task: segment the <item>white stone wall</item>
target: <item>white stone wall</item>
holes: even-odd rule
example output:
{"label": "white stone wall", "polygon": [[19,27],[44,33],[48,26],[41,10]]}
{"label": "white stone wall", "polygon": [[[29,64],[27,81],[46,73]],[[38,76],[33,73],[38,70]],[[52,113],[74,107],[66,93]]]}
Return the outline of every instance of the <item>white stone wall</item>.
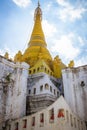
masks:
{"label": "white stone wall", "polygon": [[[8,129],[6,130],[9,130],[9,126],[10,127],[10,130],[15,130],[14,129],[16,130],[16,127],[15,127],[18,122],[18,126],[17,130],[59,130],[57,129],[62,130],[86,130],[85,123],[81,120],[75,115],[73,113],[70,109],[68,105],[66,103],[63,97],[61,96],[57,101],[47,108],[42,110],[43,111],[40,111],[30,116],[27,116],[20,119],[16,120],[12,122],[11,121],[9,125],[8,124]],[[64,111],[64,117],[60,117],[59,119],[58,114],[58,113],[60,109],[63,109]],[[50,110],[54,109],[52,110],[54,110],[54,119],[52,120],[50,120]],[[44,121],[42,124],[40,121],[40,116],[43,112],[44,116]],[[27,122],[26,124],[26,128],[22,128],[24,127],[24,120],[28,121]],[[35,122],[33,127],[32,123],[32,119],[35,118]],[[67,110],[68,114],[67,116],[66,112]]]}
{"label": "white stone wall", "polygon": [[[14,70],[14,65],[16,65],[12,62],[7,60],[1,56],[0,57],[0,80],[2,77],[6,77],[4,76],[6,75]],[[13,66],[13,67],[12,68],[12,66]]]}
{"label": "white stone wall", "polygon": [[6,103],[7,95],[7,91],[9,87],[8,83],[6,83],[5,79],[7,75],[13,71],[14,69],[12,66],[15,64],[7,60],[1,56],[0,57],[0,127],[2,123],[5,119],[6,113]]}
{"label": "white stone wall", "polygon": [[[28,73],[29,65],[28,65],[25,63],[14,63],[0,56],[0,124],[5,121],[9,120],[10,119],[16,119],[20,117],[23,117],[25,115],[26,111],[26,103],[27,87],[27,83]],[[6,77],[8,74],[12,74],[10,76],[10,80],[8,81],[7,82]]]}
{"label": "white stone wall", "polygon": [[1,82],[0,85],[0,123],[2,123],[4,119],[4,114],[3,110],[4,102],[2,101],[5,101],[1,99],[3,99],[3,88]]}
{"label": "white stone wall", "polygon": [[[12,77],[14,81],[14,85],[9,88],[8,99],[7,97],[6,112],[6,118],[7,120],[10,115],[11,119],[20,118],[18,117],[23,117],[26,113],[26,102],[27,86],[28,70],[28,65],[24,63],[18,63],[17,62],[15,71],[12,75]],[[12,92],[11,90],[12,88]]]}
{"label": "white stone wall", "polygon": [[63,78],[64,92],[65,98],[67,102],[73,111],[81,118],[87,121],[87,65],[83,66],[75,68],[70,68],[72,69],[68,68],[63,70],[62,73]]}

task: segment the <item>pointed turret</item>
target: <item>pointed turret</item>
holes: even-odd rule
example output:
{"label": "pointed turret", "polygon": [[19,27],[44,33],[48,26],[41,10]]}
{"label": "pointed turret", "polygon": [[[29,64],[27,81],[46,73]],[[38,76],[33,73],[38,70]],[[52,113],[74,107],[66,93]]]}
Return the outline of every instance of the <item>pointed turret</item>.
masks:
{"label": "pointed turret", "polygon": [[49,65],[52,60],[51,56],[47,48],[46,49],[47,43],[46,45],[45,37],[43,32],[41,23],[42,19],[42,10],[41,10],[39,1],[38,0],[38,5],[36,9],[35,8],[34,19],[34,25],[30,40],[28,44],[28,48],[26,49],[22,58],[22,61],[24,61],[28,63],[28,65],[29,63],[31,67],[35,65],[35,64],[39,59],[39,53],[41,53],[41,56],[44,61]]}
{"label": "pointed turret", "polygon": [[34,17],[34,26],[31,36],[29,43],[29,46],[33,46],[34,45],[39,46],[37,45],[41,46],[46,47],[46,44],[44,34],[43,32],[41,23],[42,19],[42,9],[41,11],[39,0],[38,2],[38,6],[35,10]]}

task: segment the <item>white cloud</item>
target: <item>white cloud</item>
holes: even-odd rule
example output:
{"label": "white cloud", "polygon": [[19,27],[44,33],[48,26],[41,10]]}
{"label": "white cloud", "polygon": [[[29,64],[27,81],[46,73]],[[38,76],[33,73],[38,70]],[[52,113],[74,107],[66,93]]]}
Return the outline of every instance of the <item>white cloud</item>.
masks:
{"label": "white cloud", "polygon": [[47,37],[52,37],[53,36],[56,31],[57,33],[57,31],[56,27],[52,24],[48,23],[48,21],[47,20],[43,20],[42,24],[44,33],[46,36]]}
{"label": "white cloud", "polygon": [[68,20],[73,21],[75,21],[77,19],[81,19],[83,14],[83,13],[87,10],[81,7],[79,8],[70,7],[66,7],[68,8],[65,8],[61,10],[60,9],[60,13],[59,16],[60,14],[60,19],[64,21]]}
{"label": "white cloud", "polygon": [[50,11],[52,8],[52,3],[53,5],[52,1],[49,1],[48,5],[47,3],[45,7],[44,5],[44,9],[43,12],[45,13],[46,11],[46,13]]}
{"label": "white cloud", "polygon": [[78,36],[78,40],[81,46],[83,46],[85,43],[83,39],[81,38],[83,37]]}
{"label": "white cloud", "polygon": [[2,49],[0,49],[0,55],[4,55],[4,53]]}
{"label": "white cloud", "polygon": [[70,15],[71,13],[71,20],[73,20],[77,18],[78,19],[82,18],[82,14],[86,11],[84,8],[80,8],[74,9],[75,8],[72,9]]}
{"label": "white cloud", "polygon": [[9,58],[13,58],[15,56],[16,52],[15,50],[14,53],[11,49],[6,46],[2,49],[4,50],[0,49],[0,55],[4,56],[7,51],[9,55]]}
{"label": "white cloud", "polygon": [[58,52],[60,56],[64,57],[64,58],[69,60],[73,59],[78,56],[79,52],[80,52],[79,48],[75,48],[73,44],[74,34],[73,33],[69,33],[71,34],[61,36],[60,39],[57,39],[53,42],[55,42],[53,47],[51,48],[52,52]]}
{"label": "white cloud", "polygon": [[31,0],[12,0],[14,3],[20,7],[27,7],[31,2]]}
{"label": "white cloud", "polygon": [[71,21],[75,21],[77,19],[81,19],[83,14],[85,14],[83,13],[87,11],[85,8],[84,8],[80,6],[76,7],[72,5],[68,2],[64,0],[57,0],[58,4],[59,4],[64,8],[60,8],[59,13],[59,18],[64,21],[70,20]]}
{"label": "white cloud", "polygon": [[66,7],[70,5],[67,1],[68,0],[57,0],[58,4],[60,4],[62,6],[66,6]]}
{"label": "white cloud", "polygon": [[87,56],[81,58],[80,59],[75,61],[75,66],[78,66],[87,65]]}

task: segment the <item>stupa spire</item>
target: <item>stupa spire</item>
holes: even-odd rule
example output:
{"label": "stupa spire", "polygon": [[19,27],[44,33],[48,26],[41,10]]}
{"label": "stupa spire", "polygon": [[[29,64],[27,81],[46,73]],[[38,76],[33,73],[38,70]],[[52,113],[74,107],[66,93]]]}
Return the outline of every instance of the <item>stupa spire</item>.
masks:
{"label": "stupa spire", "polygon": [[36,10],[35,8],[34,17],[34,25],[33,30],[31,34],[30,40],[28,44],[28,47],[25,51],[22,57],[22,61],[24,61],[28,63],[29,63],[30,67],[34,66],[41,56],[41,60],[42,59],[49,65],[52,60],[52,58],[47,48],[47,44],[46,43],[45,38],[42,27],[41,23],[42,21],[42,12],[39,1],[38,2]]}
{"label": "stupa spire", "polygon": [[39,0],[38,1],[38,7],[40,7],[40,3]]}
{"label": "stupa spire", "polygon": [[44,34],[43,32],[41,23],[42,19],[42,11],[40,7],[40,3],[39,0],[38,1],[38,5],[36,9],[35,8],[34,19],[34,25],[33,29],[30,40],[28,45],[31,46],[36,45],[37,47],[37,45],[41,46],[46,47],[46,44]]}

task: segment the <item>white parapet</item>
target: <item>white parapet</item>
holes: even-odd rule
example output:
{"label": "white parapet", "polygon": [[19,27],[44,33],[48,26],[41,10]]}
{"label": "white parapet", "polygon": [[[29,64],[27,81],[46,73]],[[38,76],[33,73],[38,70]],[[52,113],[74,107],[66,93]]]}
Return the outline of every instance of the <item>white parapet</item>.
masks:
{"label": "white parapet", "polygon": [[32,116],[26,116],[22,118],[20,118],[14,121],[10,122],[10,124],[8,126],[8,130],[10,126],[10,130],[17,130],[15,129],[20,130],[59,130],[57,129],[62,130],[86,130],[86,127],[84,121],[83,121],[73,113],[62,96],[58,99],[51,105],[47,108],[40,111],[36,113],[31,115]]}

